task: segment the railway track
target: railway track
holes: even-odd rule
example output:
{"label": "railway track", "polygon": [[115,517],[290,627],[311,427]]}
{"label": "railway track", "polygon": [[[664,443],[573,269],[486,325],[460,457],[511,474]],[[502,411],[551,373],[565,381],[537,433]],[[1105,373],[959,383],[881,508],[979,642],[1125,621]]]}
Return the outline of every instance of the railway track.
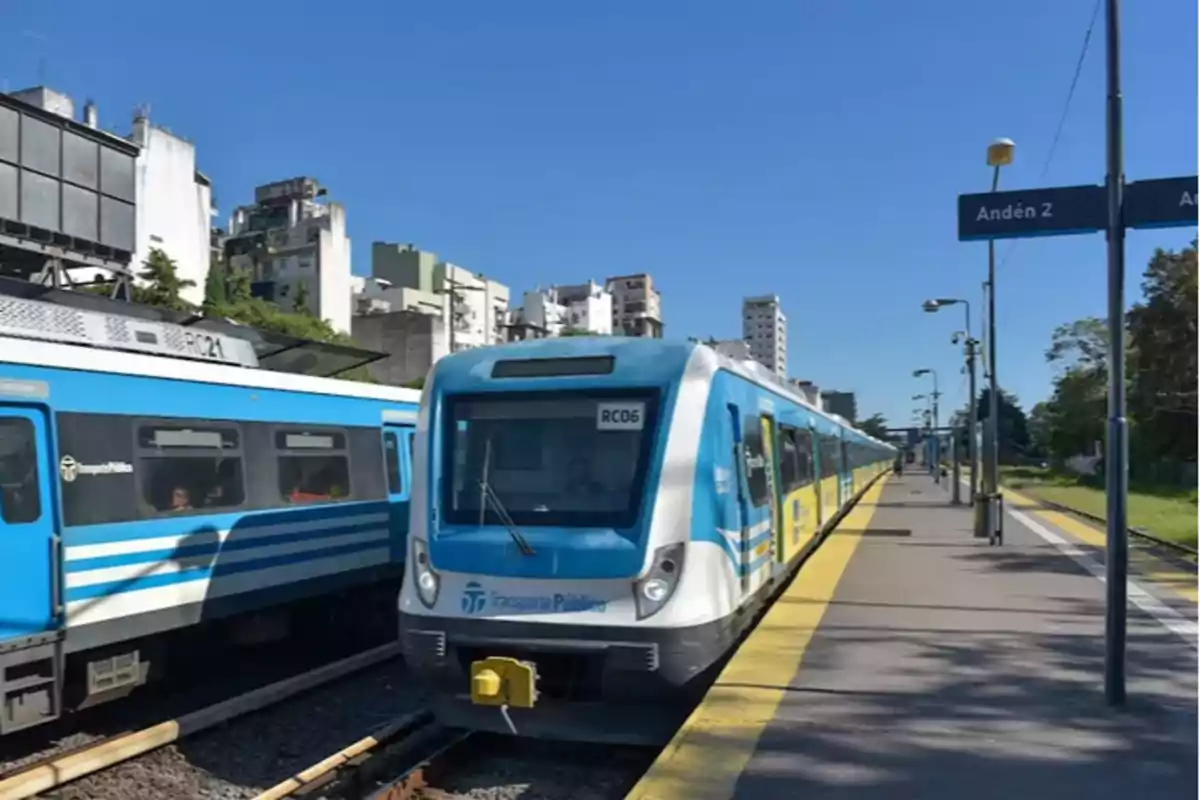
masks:
{"label": "railway track", "polygon": [[88,744],[53,753],[47,757],[19,767],[0,777],[0,800],[24,800],[120,766],[127,762],[221,725],[357,673],[395,660],[400,655],[398,643],[389,643],[316,668],[295,676],[258,688],[198,710],[139,730],[112,735]]}
{"label": "railway track", "polygon": [[281,800],[285,798],[321,796],[326,797],[367,798],[371,800],[408,800],[419,797],[431,781],[451,766],[454,755],[463,749],[471,735],[468,731],[445,728],[437,724],[429,711],[422,710],[402,716],[356,742],[340,750],[255,796],[253,800]]}
{"label": "railway track", "polygon": [[424,711],[403,717],[256,796],[252,800],[284,800],[288,798],[337,798],[341,800],[449,800],[456,798],[487,798],[491,800],[616,800],[624,797],[658,755],[657,748],[606,747],[601,750],[582,744],[564,744],[442,728]]}
{"label": "railway track", "polygon": [[[1128,533],[1146,543],[1161,548],[1191,561],[1194,567],[1199,553],[1195,548],[1157,536],[1139,528],[1128,527]],[[1107,524],[1105,517],[1081,510],[1073,507],[1050,501],[1036,495],[1032,498],[1040,504],[1057,511],[1071,514],[1103,526]]]}

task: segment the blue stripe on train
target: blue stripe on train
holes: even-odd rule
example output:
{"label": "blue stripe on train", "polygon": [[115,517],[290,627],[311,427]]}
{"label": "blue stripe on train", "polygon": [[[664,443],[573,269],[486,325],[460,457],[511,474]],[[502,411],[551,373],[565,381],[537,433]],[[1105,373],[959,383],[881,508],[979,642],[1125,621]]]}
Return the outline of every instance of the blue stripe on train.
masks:
{"label": "blue stripe on train", "polygon": [[65,561],[65,572],[72,573],[105,568],[201,557],[276,545],[327,538],[331,539],[362,532],[387,529],[386,521],[341,526],[313,531],[278,534],[250,539],[239,539],[233,533],[222,543],[218,542],[216,531],[195,534],[196,539],[204,538],[209,541],[192,541],[172,549],[164,549],[71,560]]}
{"label": "blue stripe on train", "polygon": [[718,544],[732,563],[736,572],[740,575],[750,572],[759,567],[762,558],[770,558],[771,554],[769,552],[748,567],[744,562],[742,555],[751,551],[771,538],[773,532],[769,529],[735,545],[727,537],[719,532],[714,532],[715,536],[702,539],[698,538],[693,541],[702,541],[712,544]]}
{"label": "blue stripe on train", "polygon": [[308,552],[263,558],[250,561],[223,564],[219,559],[211,565],[186,568],[178,573],[159,575],[148,575],[137,578],[79,587],[67,588],[66,593],[66,602],[110,596],[140,590],[190,582],[207,577],[215,579],[229,575],[312,561],[380,548],[386,544],[381,542],[367,542],[333,547]]}
{"label": "blue stripe on train", "polygon": [[242,511],[221,514],[189,516],[185,519],[170,517],[64,528],[64,543],[67,547],[183,535],[194,532],[207,532],[230,529],[234,531],[286,524],[306,523],[321,520],[336,520],[342,517],[388,512],[392,504],[385,500],[350,501],[334,505]]}

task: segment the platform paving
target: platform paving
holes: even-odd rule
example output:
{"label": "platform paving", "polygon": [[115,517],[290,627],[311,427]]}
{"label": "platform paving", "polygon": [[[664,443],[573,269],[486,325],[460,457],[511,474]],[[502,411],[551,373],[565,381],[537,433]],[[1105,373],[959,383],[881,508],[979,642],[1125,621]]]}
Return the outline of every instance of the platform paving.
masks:
{"label": "platform paving", "polygon": [[[946,490],[925,473],[888,479],[796,673],[732,788],[736,798],[984,800],[1196,798],[1197,794],[1197,645],[1135,607],[1129,614],[1127,707],[1112,711],[1103,700],[1105,585],[1055,546],[1013,518],[1007,519],[1005,545],[994,548],[972,536],[970,510],[948,506]],[[805,603],[803,595],[788,591],[779,603]],[[832,536],[854,536],[854,530],[839,529]]]}

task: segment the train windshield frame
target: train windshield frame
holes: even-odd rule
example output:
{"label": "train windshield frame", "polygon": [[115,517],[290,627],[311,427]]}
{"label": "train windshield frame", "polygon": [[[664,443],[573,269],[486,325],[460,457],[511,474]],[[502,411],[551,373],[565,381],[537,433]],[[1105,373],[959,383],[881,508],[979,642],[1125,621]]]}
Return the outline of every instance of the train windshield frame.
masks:
{"label": "train windshield frame", "polygon": [[445,398],[440,471],[442,518],[451,525],[504,525],[505,513],[517,527],[632,528],[640,518],[653,446],[657,438],[660,396],[654,389],[488,393],[452,396]]}

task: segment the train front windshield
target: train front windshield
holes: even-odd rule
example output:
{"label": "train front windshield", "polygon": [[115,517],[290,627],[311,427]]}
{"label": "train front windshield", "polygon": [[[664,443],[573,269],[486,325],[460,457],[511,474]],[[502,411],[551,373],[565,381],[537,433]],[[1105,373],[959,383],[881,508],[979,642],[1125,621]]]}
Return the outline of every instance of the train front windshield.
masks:
{"label": "train front windshield", "polygon": [[443,516],[447,523],[461,525],[503,525],[505,513],[518,526],[537,526],[630,528],[637,521],[657,415],[655,398],[647,394],[610,396],[545,393],[541,395],[499,395],[451,399],[448,404],[442,463]]}

